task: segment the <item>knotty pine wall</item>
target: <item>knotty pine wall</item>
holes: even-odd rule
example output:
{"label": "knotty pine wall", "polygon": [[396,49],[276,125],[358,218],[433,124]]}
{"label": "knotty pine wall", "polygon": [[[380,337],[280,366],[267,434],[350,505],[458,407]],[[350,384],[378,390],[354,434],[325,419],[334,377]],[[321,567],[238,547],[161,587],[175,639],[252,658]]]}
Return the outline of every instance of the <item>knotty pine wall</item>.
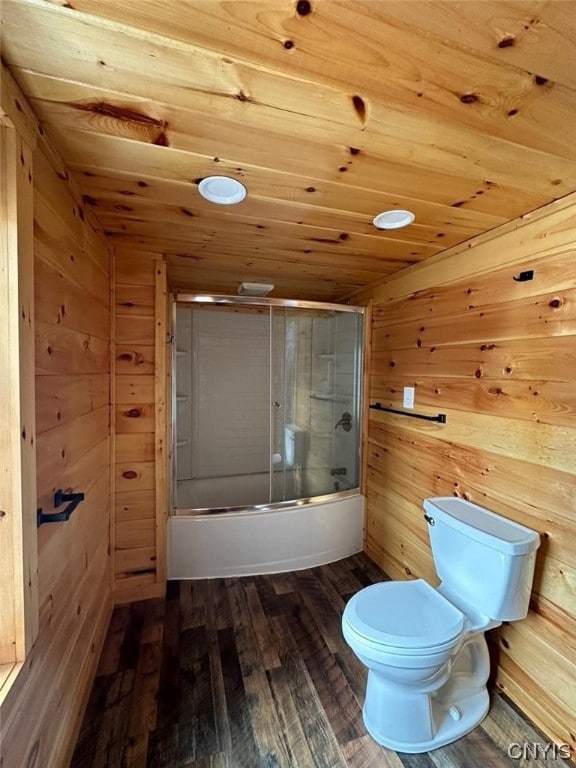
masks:
{"label": "knotty pine wall", "polygon": [[168,346],[166,332],[166,270],[162,255],[137,251],[117,249],[114,261],[115,328],[113,333],[115,474],[113,541],[114,545],[114,602],[123,602],[157,596],[164,594],[166,560],[165,549],[166,519],[168,508],[166,481],[166,359]]}
{"label": "knotty pine wall", "polygon": [[39,636],[2,705],[2,765],[7,766],[58,766],[67,764],[110,615],[111,607],[110,568],[110,419],[109,395],[110,377],[110,255],[104,240],[93,230],[78,195],[73,195],[65,170],[53,153],[49,161],[40,143],[33,155],[34,260],[36,371],[36,442],[38,506],[49,512],[53,510],[53,492],[58,488],[87,494],[67,523],[43,525],[38,531]]}
{"label": "knotty pine wall", "polygon": [[[421,504],[426,496],[453,495],[463,497],[537,530],[541,535],[531,607],[527,620],[506,624],[492,633],[495,682],[556,742],[576,745],[576,579],[576,283],[576,198],[572,196],[510,225],[401,274],[372,293],[373,328],[369,399],[401,408],[403,386],[416,386],[415,409],[425,413],[447,413],[447,424],[441,425],[370,410],[368,441],[366,551],[394,578],[422,577],[436,584]],[[525,270],[534,270],[534,280],[517,283],[513,277]]]}

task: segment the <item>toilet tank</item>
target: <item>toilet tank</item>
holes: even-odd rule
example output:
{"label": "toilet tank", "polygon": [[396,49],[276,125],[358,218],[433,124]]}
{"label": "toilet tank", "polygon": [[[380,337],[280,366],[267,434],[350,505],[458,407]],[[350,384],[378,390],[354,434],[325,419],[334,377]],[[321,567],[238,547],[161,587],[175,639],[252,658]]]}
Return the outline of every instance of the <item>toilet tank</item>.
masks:
{"label": "toilet tank", "polygon": [[435,567],[444,587],[484,615],[493,620],[506,621],[521,619],[527,615],[533,579],[536,553],[540,540],[539,535],[530,529],[465,500],[454,497],[427,498],[423,502]]}

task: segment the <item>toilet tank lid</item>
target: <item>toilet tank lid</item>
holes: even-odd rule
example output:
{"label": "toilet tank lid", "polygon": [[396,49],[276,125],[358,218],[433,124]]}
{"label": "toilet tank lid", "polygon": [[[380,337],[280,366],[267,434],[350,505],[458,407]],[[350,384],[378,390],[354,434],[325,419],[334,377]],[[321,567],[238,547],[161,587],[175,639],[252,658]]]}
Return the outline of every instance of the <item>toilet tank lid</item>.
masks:
{"label": "toilet tank lid", "polygon": [[486,509],[461,498],[453,497],[437,497],[424,499],[423,506],[426,512],[452,527],[484,544],[504,553],[514,555],[526,554],[537,549],[540,543],[539,534],[520,524],[502,517]]}

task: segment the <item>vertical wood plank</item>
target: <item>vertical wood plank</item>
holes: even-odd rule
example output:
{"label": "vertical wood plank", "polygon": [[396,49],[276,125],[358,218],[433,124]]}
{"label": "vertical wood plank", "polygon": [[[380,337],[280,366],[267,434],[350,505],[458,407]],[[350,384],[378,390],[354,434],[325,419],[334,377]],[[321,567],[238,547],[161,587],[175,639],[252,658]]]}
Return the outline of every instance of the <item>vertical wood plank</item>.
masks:
{"label": "vertical wood plank", "polygon": [[155,398],[155,444],[156,520],[156,544],[157,548],[156,573],[157,582],[164,583],[166,579],[166,536],[168,509],[168,493],[167,489],[168,469],[168,435],[167,412],[167,352],[169,348],[167,337],[167,277],[165,256],[155,262],[155,371],[154,376]]}
{"label": "vertical wood plank", "polygon": [[[119,549],[118,530],[115,531],[116,542],[114,598],[116,604],[162,595],[165,583],[166,565],[166,520],[167,510],[166,487],[167,470],[166,407],[166,264],[161,254],[130,250],[116,249],[114,278],[115,290],[132,298],[127,302],[115,300],[115,334],[116,408],[116,508],[121,509],[121,494],[129,490],[149,491],[145,498],[141,495],[138,505],[138,517],[130,516],[122,522],[124,542],[129,540],[132,521],[137,532],[139,519],[154,519],[154,542],[147,548]],[[125,463],[122,456],[140,457]],[[139,346],[139,339],[148,345],[145,350]],[[145,457],[139,449],[147,445]],[[153,312],[147,307],[153,300]]]}
{"label": "vertical wood plank", "polygon": [[[116,417],[116,383],[117,361],[116,326],[116,313],[114,309],[116,305],[116,254],[113,249],[111,256],[110,303],[111,310],[110,327],[110,369],[109,394],[110,410],[109,414],[110,422],[110,468],[114,467],[116,462],[117,450]],[[110,471],[110,497],[112,501],[110,517],[110,589],[113,594],[115,585],[116,563],[116,531],[117,515],[116,492],[116,471]]]}
{"label": "vertical wood plank", "polygon": [[38,567],[36,517],[36,442],[35,438],[34,329],[33,197],[32,152],[14,129],[2,126],[1,130],[2,182],[2,261],[0,265],[0,367],[3,372],[0,387],[0,397],[5,409],[0,428],[0,451],[4,466],[0,476],[0,559],[2,563],[2,597],[0,607],[0,663],[10,663],[24,660],[38,633]]}
{"label": "vertical wood plank", "polygon": [[362,382],[362,395],[361,402],[362,406],[361,421],[361,465],[360,490],[363,495],[366,495],[367,487],[367,482],[368,464],[366,458],[368,454],[369,402],[370,378],[372,359],[372,303],[370,300],[366,305],[363,317],[363,359]]}

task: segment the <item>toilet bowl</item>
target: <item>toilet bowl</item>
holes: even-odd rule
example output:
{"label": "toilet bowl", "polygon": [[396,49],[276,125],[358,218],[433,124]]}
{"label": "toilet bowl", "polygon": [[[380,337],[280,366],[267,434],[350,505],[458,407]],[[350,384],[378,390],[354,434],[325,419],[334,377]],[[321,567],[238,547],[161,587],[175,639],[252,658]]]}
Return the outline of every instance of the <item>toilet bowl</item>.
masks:
{"label": "toilet bowl", "polygon": [[488,712],[489,700],[486,685],[490,670],[489,657],[484,632],[506,621],[526,616],[539,537],[532,531],[462,499],[448,498],[426,499],[424,503],[436,569],[443,582],[435,589],[422,580],[384,582],[366,587],[348,601],[342,619],[342,629],[345,640],[368,671],[363,717],[368,733],[380,744],[400,752],[417,753],[436,749],[463,736],[477,726]]}

